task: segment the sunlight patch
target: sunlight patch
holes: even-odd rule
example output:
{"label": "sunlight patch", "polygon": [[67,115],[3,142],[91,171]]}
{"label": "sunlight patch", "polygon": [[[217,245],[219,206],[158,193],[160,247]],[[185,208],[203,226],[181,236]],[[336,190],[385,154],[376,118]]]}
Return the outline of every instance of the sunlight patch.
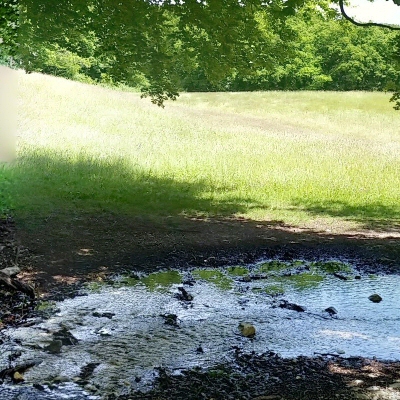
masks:
{"label": "sunlight patch", "polygon": [[82,248],[77,251],[78,256],[79,255],[84,256],[89,256],[93,255],[94,251],[93,249],[89,248]]}

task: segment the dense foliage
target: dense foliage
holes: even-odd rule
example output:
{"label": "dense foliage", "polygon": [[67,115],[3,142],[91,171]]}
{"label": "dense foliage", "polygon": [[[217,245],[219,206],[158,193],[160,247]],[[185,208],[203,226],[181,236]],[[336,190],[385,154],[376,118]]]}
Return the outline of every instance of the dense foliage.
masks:
{"label": "dense foliage", "polygon": [[274,68],[262,67],[248,74],[237,73],[213,86],[198,70],[196,75],[190,79],[186,76],[183,83],[184,90],[195,91],[205,88],[216,90],[303,90],[377,90],[394,89],[400,78],[400,71],[393,57],[393,50],[398,36],[397,32],[375,27],[361,29],[339,18],[329,18],[324,13],[309,9],[302,11],[287,19],[286,25],[292,29],[293,37],[290,43],[290,55],[284,59],[276,60]]}
{"label": "dense foliage", "polygon": [[0,64],[8,64],[16,54],[18,50],[18,38],[19,16],[19,7],[18,0],[8,0],[4,1],[0,1]]}
{"label": "dense foliage", "polygon": [[[277,89],[376,90],[399,88],[399,50],[400,36],[393,31],[378,27],[360,28],[343,19],[340,13],[331,7],[331,1],[305,0],[223,0],[187,0],[178,2],[171,0],[135,0],[123,2],[115,0],[21,0],[18,7],[16,0],[0,3],[0,37],[3,42],[0,53],[0,63],[12,59],[28,72],[37,71],[89,82],[100,82],[140,87],[145,95],[150,95],[155,103],[161,104],[165,99],[175,98],[180,90],[256,90]],[[18,42],[15,35],[20,22]]]}

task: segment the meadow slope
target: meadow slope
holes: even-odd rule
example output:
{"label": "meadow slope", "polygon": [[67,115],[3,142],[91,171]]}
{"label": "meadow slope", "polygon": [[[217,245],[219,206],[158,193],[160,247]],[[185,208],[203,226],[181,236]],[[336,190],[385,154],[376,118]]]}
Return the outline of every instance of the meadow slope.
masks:
{"label": "meadow slope", "polygon": [[289,92],[184,94],[174,103],[167,103],[165,109],[158,108],[137,94],[96,87],[38,74],[25,75],[19,72],[19,93],[18,162],[0,172],[15,183],[10,206],[20,221],[34,224],[53,215],[111,212],[131,216],[144,215],[157,218],[161,216],[238,217],[260,221],[280,221],[294,226],[341,232],[348,230],[373,230],[398,232],[400,228],[400,114],[392,109],[387,95],[380,93]]}
{"label": "meadow slope", "polygon": [[19,111],[17,136],[17,160],[0,168],[0,211],[13,217],[17,241],[35,256],[25,263],[36,268],[35,279],[44,272],[43,286],[55,278],[65,282],[78,276],[127,268],[152,269],[178,262],[223,265],[232,262],[250,261],[258,257],[344,256],[374,258],[398,270],[400,255],[400,114],[392,109],[385,93],[284,92],[252,93],[200,93],[184,94],[175,102],[169,102],[163,110],[140,98],[138,93],[108,89],[41,75],[17,72]]}
{"label": "meadow slope", "polygon": [[[18,98],[17,161],[0,166],[0,247],[2,268],[18,264],[23,270],[18,279],[33,282],[39,299],[57,300],[76,295],[82,283],[89,280],[98,284],[117,272],[136,274],[160,269],[244,265],[261,258],[279,258],[283,260],[347,258],[362,273],[400,272],[400,113],[393,110],[386,94],[378,93],[271,92],[265,93],[185,93],[175,103],[167,103],[165,109],[158,108],[135,93],[108,89],[41,75],[18,72]],[[161,375],[165,381],[147,396],[187,397],[193,387],[215,396],[224,386],[254,391],[254,395],[278,393],[297,399],[299,393],[330,399],[333,393],[343,399],[396,395],[399,364],[366,359],[316,358],[281,359],[271,352],[241,360],[247,372],[240,380],[229,370],[207,374],[194,370],[188,375]],[[280,377],[276,381],[264,380],[265,376]],[[268,388],[259,388],[258,382],[267,382]]]}

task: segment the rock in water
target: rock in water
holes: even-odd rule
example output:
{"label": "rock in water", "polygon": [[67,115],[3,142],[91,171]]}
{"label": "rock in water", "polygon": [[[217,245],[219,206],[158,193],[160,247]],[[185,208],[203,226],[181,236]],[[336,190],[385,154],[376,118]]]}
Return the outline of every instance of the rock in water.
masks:
{"label": "rock in water", "polygon": [[197,347],[196,352],[196,353],[200,354],[205,352],[204,351],[201,345]]}
{"label": "rock in water", "polygon": [[178,289],[180,292],[178,295],[178,297],[179,299],[184,301],[188,301],[188,302],[193,300],[193,296],[189,293],[182,287],[178,287]]}
{"label": "rock in water", "polygon": [[52,354],[57,354],[61,352],[62,345],[62,341],[60,340],[53,340],[48,346],[43,349]]}
{"label": "rock in water", "polygon": [[333,307],[329,307],[327,308],[323,311],[327,312],[331,315],[335,315],[339,312]]}
{"label": "rock in water", "polygon": [[291,303],[286,300],[282,300],[280,304],[279,305],[280,308],[283,308],[296,311],[298,312],[302,312],[306,311],[306,308],[302,306],[298,305],[294,303]]}
{"label": "rock in water", "polygon": [[370,296],[369,295],[368,299],[373,302],[376,303],[378,303],[382,301],[382,297],[378,294],[374,294]]}
{"label": "rock in water", "polygon": [[115,315],[114,313],[108,312],[101,313],[97,312],[93,312],[92,315],[92,316],[100,318],[103,317],[110,319],[112,319]]}
{"label": "rock in water", "polygon": [[75,345],[78,343],[78,339],[75,338],[67,328],[63,327],[62,328],[60,331],[56,332],[55,332],[53,336],[55,340],[60,340],[62,343],[62,345]]}
{"label": "rock in water", "polygon": [[252,324],[248,323],[240,323],[239,326],[239,331],[241,332],[242,336],[248,337],[252,337],[255,335],[256,331],[255,327]]}
{"label": "rock in water", "polygon": [[177,315],[173,314],[162,314],[164,315],[159,315],[164,318],[164,322],[165,324],[177,327],[178,325],[178,319]]}

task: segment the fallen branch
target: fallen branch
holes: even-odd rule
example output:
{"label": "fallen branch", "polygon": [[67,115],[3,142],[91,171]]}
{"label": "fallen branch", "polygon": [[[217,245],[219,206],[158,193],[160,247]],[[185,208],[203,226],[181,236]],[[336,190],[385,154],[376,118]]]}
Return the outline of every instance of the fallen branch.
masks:
{"label": "fallen branch", "polygon": [[21,249],[19,245],[17,248],[15,259],[14,262],[14,266],[18,266],[18,260],[20,253]]}
{"label": "fallen branch", "polygon": [[6,274],[0,270],[0,284],[12,290],[19,291],[27,295],[32,299],[36,298],[35,297],[35,293],[33,287],[18,280]]}
{"label": "fallen branch", "polygon": [[[379,27],[388,29],[393,30],[400,30],[400,26],[397,26],[386,24],[371,22],[362,23],[355,20],[346,13],[344,6],[344,0],[339,0],[339,5],[342,16],[347,20],[353,24],[357,26],[364,27]],[[400,5],[396,2],[395,3],[396,5]]]}

